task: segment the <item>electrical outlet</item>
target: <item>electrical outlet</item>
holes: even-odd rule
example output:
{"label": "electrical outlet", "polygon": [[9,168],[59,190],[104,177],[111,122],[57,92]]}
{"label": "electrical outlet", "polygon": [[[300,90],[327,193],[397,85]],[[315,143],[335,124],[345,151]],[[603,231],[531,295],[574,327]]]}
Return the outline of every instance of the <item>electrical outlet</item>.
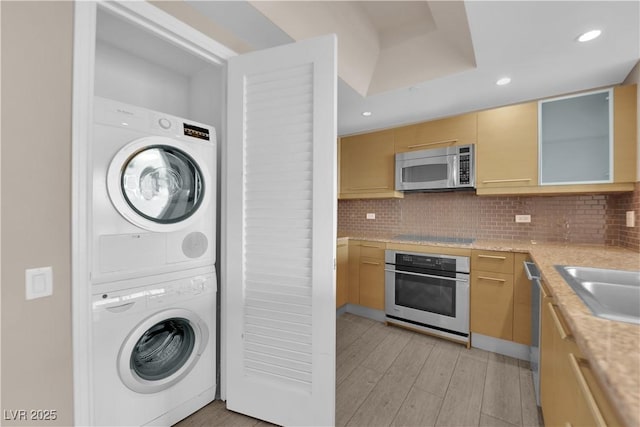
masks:
{"label": "electrical outlet", "polygon": [[531,221],[531,215],[515,215],[515,222],[518,223],[530,223]]}
{"label": "electrical outlet", "polygon": [[629,228],[635,227],[635,212],[633,211],[627,211],[626,214],[626,227],[631,227]]}
{"label": "electrical outlet", "polygon": [[371,220],[375,220],[376,216],[376,214],[374,213],[367,213],[366,215],[366,219]]}

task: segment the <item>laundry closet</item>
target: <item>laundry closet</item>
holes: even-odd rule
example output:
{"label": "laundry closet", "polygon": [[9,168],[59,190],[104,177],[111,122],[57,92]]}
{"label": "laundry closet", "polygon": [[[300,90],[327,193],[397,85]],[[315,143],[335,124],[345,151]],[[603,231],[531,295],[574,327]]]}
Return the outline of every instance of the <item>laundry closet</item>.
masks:
{"label": "laundry closet", "polygon": [[88,213],[92,327],[92,374],[93,421],[96,425],[173,424],[214,399],[217,391],[218,329],[217,325],[218,283],[216,268],[219,220],[219,132],[224,102],[222,65],[209,62],[169,42],[102,7],[98,7],[96,15],[93,122],[89,154],[92,160],[89,171],[91,208]]}
{"label": "laundry closet", "polygon": [[74,400],[76,425],[172,425],[217,398],[225,400],[229,409],[279,424],[332,424],[335,416],[335,343],[336,83],[335,36],[328,36],[240,56],[147,2],[76,2],[74,71],[74,218],[73,263]]}

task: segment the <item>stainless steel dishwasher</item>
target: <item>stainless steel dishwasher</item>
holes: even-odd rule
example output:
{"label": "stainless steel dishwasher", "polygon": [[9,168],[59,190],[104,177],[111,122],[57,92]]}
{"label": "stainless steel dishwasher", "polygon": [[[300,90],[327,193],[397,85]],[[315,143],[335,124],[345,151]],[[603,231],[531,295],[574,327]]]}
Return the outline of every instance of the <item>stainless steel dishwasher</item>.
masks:
{"label": "stainless steel dishwasher", "polygon": [[530,359],[530,363],[533,376],[537,405],[540,406],[540,375],[539,371],[540,353],[540,330],[541,308],[541,294],[540,273],[538,268],[534,263],[525,261],[524,266],[525,271],[528,278],[531,282],[531,334]]}

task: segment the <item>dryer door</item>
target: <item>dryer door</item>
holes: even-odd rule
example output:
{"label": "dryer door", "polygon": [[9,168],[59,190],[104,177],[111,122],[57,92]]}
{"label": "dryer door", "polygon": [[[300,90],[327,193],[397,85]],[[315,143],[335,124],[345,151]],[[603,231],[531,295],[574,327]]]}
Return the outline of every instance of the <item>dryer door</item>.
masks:
{"label": "dryer door", "polygon": [[119,151],[112,161],[108,170],[107,185],[110,197],[116,209],[133,224],[152,231],[173,231],[186,227],[197,217],[197,213],[208,203],[208,194],[207,181],[209,176],[203,165],[197,162],[194,154],[186,144],[166,137],[147,137],[132,142]]}
{"label": "dryer door", "polygon": [[200,356],[206,348],[209,334],[206,324],[196,315],[192,312],[184,309],[170,309],[158,313],[148,318],[136,327],[127,338],[121,347],[118,358],[118,372],[122,381],[129,389],[141,393],[155,393],[168,388],[177,383],[188,374],[198,361]]}

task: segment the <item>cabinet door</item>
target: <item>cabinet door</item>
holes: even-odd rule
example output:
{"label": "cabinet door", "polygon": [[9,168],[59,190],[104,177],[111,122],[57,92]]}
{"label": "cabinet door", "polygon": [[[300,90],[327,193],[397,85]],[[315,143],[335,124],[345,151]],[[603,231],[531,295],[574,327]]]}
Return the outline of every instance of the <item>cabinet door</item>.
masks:
{"label": "cabinet door", "polygon": [[471,331],[485,335],[511,341],[513,336],[513,275],[501,273],[472,270],[471,277]]}
{"label": "cabinet door", "polygon": [[514,256],[514,300],[513,323],[513,341],[519,343],[526,345],[531,345],[531,282],[526,275],[523,264],[524,261],[530,261],[530,259],[526,254],[516,253]]}
{"label": "cabinet door", "polygon": [[337,261],[336,270],[336,307],[339,308],[348,302],[348,278],[349,274],[348,255],[348,243],[345,242],[337,245],[336,257]]}
{"label": "cabinet door", "polygon": [[509,193],[513,187],[536,187],[538,183],[538,158],[538,114],[537,103],[533,102],[478,112],[478,143],[476,149],[477,190],[479,194],[492,194]]}
{"label": "cabinet door", "polygon": [[613,90],[602,91],[541,101],[539,102],[540,148],[540,185],[609,183],[613,181],[612,160],[613,138],[612,129],[613,107],[612,100]]}
{"label": "cabinet door", "polygon": [[360,298],[360,290],[359,286],[360,276],[360,246],[361,242],[349,240],[348,251],[349,252],[348,259],[348,303],[355,304],[359,304]]}
{"label": "cabinet door", "polygon": [[638,118],[637,109],[637,85],[625,85],[614,88],[614,182],[619,183],[632,183],[636,182],[637,149],[637,122]]}
{"label": "cabinet door", "polygon": [[557,381],[557,371],[554,347],[554,326],[550,311],[551,307],[552,299],[548,297],[541,297],[541,317],[540,340],[540,395],[541,405],[545,421],[545,425],[553,426],[558,425],[558,418],[556,414],[555,400]]}
{"label": "cabinet door", "polygon": [[477,113],[470,113],[462,115],[436,120],[403,127],[395,129],[395,152],[402,152],[458,145],[472,144],[476,143],[477,135]]}
{"label": "cabinet door", "polygon": [[401,193],[395,193],[395,160],[393,130],[388,130],[341,138],[340,143],[340,198],[364,198],[401,197]]}
{"label": "cabinet door", "polygon": [[361,258],[360,265],[359,304],[363,306],[379,310],[384,310],[384,261],[372,258]]}

